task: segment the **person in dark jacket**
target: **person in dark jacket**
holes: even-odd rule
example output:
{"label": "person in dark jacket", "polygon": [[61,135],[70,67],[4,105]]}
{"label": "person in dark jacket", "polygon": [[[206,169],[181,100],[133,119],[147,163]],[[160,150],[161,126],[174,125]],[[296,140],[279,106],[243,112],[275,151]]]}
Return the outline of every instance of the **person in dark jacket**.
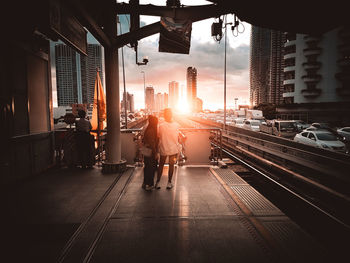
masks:
{"label": "person in dark jacket", "polygon": [[91,146],[90,137],[90,132],[92,128],[90,121],[85,118],[87,113],[83,110],[79,110],[77,115],[81,118],[76,123],[78,152],[80,164],[82,168],[92,167],[91,154],[91,149],[90,144]]}
{"label": "person in dark jacket", "polygon": [[152,115],[151,114],[148,118],[148,125],[146,129],[145,130],[143,138],[143,145],[147,147],[148,148],[152,149],[152,152],[150,156],[144,156],[144,179],[143,188],[148,191],[152,190],[154,187],[154,179],[155,173],[157,169],[157,162],[158,136],[157,132],[158,126],[158,118]]}

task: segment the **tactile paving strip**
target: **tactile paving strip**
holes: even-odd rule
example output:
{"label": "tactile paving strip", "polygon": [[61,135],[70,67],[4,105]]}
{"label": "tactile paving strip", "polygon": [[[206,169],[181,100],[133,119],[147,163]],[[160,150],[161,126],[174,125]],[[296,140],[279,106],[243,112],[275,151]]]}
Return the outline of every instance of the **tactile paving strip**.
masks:
{"label": "tactile paving strip", "polygon": [[224,169],[216,168],[217,169],[213,169],[221,178],[227,185],[247,185],[247,182],[246,182],[232,171],[233,170],[228,169]]}
{"label": "tactile paving strip", "polygon": [[260,216],[283,215],[283,213],[269,201],[252,187],[249,185],[237,185],[233,186],[230,186],[233,191],[240,199],[251,211],[254,215]]}

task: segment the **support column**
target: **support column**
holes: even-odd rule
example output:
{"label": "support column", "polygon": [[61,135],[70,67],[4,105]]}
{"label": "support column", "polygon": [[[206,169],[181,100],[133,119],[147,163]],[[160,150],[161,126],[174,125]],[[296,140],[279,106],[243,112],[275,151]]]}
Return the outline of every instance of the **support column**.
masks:
{"label": "support column", "polygon": [[[104,173],[123,172],[126,168],[126,161],[121,159],[121,147],[120,124],[120,106],[119,74],[118,51],[118,47],[105,47],[106,94],[107,118],[107,123],[106,152],[106,160],[103,164],[102,171]],[[112,12],[109,18],[107,30],[110,37],[117,37],[117,17]]]}

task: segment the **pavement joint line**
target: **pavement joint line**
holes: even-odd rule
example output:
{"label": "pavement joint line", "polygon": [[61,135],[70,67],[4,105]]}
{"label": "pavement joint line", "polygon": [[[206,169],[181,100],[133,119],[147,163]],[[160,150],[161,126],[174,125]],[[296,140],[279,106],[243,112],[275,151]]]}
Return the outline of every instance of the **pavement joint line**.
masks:
{"label": "pavement joint line", "polygon": [[68,241],[60,254],[59,258],[58,258],[57,262],[63,262],[73,246],[76,240],[80,234],[96,213],[97,211],[100,207],[119,180],[122,176],[122,173],[119,173],[112,183],[105,192],[97,204],[86,218],[80,225],[77,230],[76,230]]}
{"label": "pavement joint line", "polygon": [[104,221],[97,234],[95,238],[91,244],[83,260],[83,263],[87,263],[90,262],[98,245],[102,238],[103,234],[104,234],[108,223],[117,209],[122,198],[128,186],[132,180],[134,176],[135,172],[135,169],[133,169],[121,191],[118,196],[118,197]]}

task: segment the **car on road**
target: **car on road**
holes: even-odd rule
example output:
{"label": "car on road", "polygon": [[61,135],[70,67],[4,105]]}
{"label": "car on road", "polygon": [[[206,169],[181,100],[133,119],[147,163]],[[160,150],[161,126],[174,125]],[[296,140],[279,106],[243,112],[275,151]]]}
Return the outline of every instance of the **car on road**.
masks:
{"label": "car on road", "polygon": [[322,129],[320,130],[326,130],[331,131],[332,129],[332,127],[327,123],[312,123],[309,127],[304,130],[306,130],[311,131],[318,130]]}
{"label": "car on road", "polygon": [[245,118],[237,118],[232,121],[232,125],[236,127],[242,128],[244,124]]}
{"label": "car on road", "polygon": [[294,141],[308,145],[333,151],[338,152],[345,153],[346,151],[346,147],[344,143],[339,140],[337,136],[330,132],[329,131],[321,130],[310,131],[304,130],[304,131],[295,135],[294,140]]}
{"label": "car on road", "polygon": [[346,141],[350,142],[350,127],[345,127],[337,129],[338,134],[340,134],[344,139]]}
{"label": "car on road", "polygon": [[245,120],[243,125],[242,128],[250,130],[259,132],[260,130],[260,126],[261,122],[258,120]]}
{"label": "car on road", "polygon": [[297,128],[299,132],[311,126],[312,125],[308,124],[305,122],[301,120],[295,120]]}
{"label": "car on road", "polygon": [[290,139],[293,139],[296,134],[298,133],[296,123],[294,120],[271,120],[264,123],[261,123],[260,127],[260,131],[266,133],[273,135]]}

